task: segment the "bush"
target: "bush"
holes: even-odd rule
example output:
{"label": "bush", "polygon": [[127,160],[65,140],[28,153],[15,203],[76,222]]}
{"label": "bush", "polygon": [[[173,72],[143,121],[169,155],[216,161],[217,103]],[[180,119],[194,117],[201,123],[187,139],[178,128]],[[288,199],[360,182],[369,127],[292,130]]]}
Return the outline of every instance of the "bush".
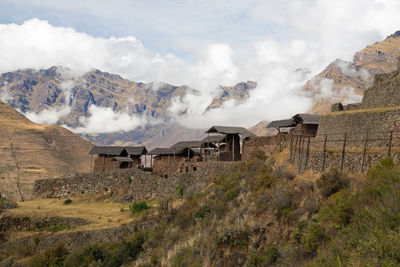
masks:
{"label": "bush", "polygon": [[172,266],[175,267],[184,267],[188,266],[193,267],[198,267],[202,266],[201,262],[198,256],[199,254],[198,252],[193,250],[193,248],[182,248],[176,255],[173,261]]}
{"label": "bush", "polygon": [[219,235],[217,242],[218,246],[220,247],[224,247],[226,246],[232,248],[238,248],[240,249],[245,248],[248,246],[250,239],[250,234],[246,228],[242,227],[232,227],[230,228],[224,229]]}
{"label": "bush", "polygon": [[284,164],[286,165],[279,165],[272,171],[272,175],[273,175],[281,179],[292,180],[296,177],[296,174],[287,167],[289,167],[288,164]]}
{"label": "bush", "polygon": [[62,266],[63,262],[68,254],[68,252],[63,243],[58,243],[55,248],[44,251],[42,254],[38,254],[31,257],[27,264],[28,267],[50,266]]}
{"label": "bush", "polygon": [[176,187],[176,191],[177,193],[178,199],[182,199],[184,194],[184,186],[180,184]]}
{"label": "bush", "polygon": [[266,249],[264,254],[263,261],[266,264],[271,264],[277,262],[278,258],[279,260],[280,254],[278,248],[276,244],[269,244]]}
{"label": "bush", "polygon": [[349,183],[348,179],[336,169],[332,169],[327,172],[323,174],[322,175],[316,182],[317,187],[321,190],[321,192],[324,197],[328,197],[333,194],[346,187],[348,187]]}
{"label": "bush", "polygon": [[138,201],[140,202],[135,202],[130,205],[129,207],[132,215],[134,215],[150,208],[145,201]]}

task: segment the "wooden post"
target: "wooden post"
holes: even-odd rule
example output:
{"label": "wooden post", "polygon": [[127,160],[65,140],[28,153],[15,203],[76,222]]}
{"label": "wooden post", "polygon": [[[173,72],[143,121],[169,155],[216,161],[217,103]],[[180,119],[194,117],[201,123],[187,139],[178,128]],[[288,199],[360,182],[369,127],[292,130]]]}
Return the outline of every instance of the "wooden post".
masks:
{"label": "wooden post", "polygon": [[102,167],[102,172],[104,172],[105,158],[105,156],[103,156]]}
{"label": "wooden post", "polygon": [[145,153],[144,158],[145,160],[144,165],[146,169],[147,167],[147,156]]}
{"label": "wooden post", "polygon": [[325,167],[326,155],[326,151],[327,139],[328,135],[326,133],[325,135],[324,144],[323,148],[322,163],[322,172],[324,171]]}
{"label": "wooden post", "polygon": [[232,161],[236,160],[235,159],[235,153],[234,149],[235,139],[235,135],[232,135]]}
{"label": "wooden post", "polygon": [[297,145],[299,136],[297,135],[296,134],[295,141],[294,149],[293,152],[293,156],[292,154],[293,158],[291,159],[292,163],[293,164],[294,164],[296,155]]}
{"label": "wooden post", "polygon": [[308,138],[307,147],[305,161],[304,167],[304,171],[308,170],[307,169],[308,160],[309,156],[310,140],[310,135]]}
{"label": "wooden post", "polygon": [[343,172],[344,163],[345,157],[345,150],[347,135],[347,133],[345,133],[344,136],[344,138],[342,150],[341,160],[340,171]]}
{"label": "wooden post", "polygon": [[207,145],[206,156],[206,161],[208,161],[208,157],[209,155],[207,153],[209,153],[209,141],[210,141],[209,137],[209,133],[207,133]]}
{"label": "wooden post", "polygon": [[362,162],[361,167],[361,172],[364,172],[364,168],[365,160],[367,145],[368,139],[368,130],[367,130],[364,141],[363,152]]}
{"label": "wooden post", "polygon": [[301,170],[302,154],[302,143],[304,138],[302,137],[304,136],[300,136],[299,144],[298,155],[298,164],[297,162],[298,168],[298,172],[299,174]]}
{"label": "wooden post", "polygon": [[91,154],[91,158],[90,167],[90,172],[94,171],[93,170],[93,154]]}
{"label": "wooden post", "polygon": [[289,159],[293,158],[292,157],[292,150],[293,140],[293,136],[291,133],[290,137],[290,141],[289,152]]}
{"label": "wooden post", "polygon": [[393,135],[393,131],[390,131],[390,136],[388,150],[388,157],[391,157],[391,151],[392,143]]}

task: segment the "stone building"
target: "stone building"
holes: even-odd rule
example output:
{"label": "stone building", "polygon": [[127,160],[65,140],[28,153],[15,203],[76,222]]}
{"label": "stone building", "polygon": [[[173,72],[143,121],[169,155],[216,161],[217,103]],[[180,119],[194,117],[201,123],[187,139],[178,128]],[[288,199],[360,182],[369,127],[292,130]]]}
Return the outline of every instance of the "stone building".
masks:
{"label": "stone building", "polygon": [[245,139],[255,135],[253,133],[242,127],[220,126],[213,126],[205,132],[208,134],[214,134],[225,135],[225,141],[224,139],[225,147],[220,147],[217,160],[222,161],[241,161],[241,137]]}
{"label": "stone building", "polygon": [[184,173],[198,170],[197,169],[197,163],[202,161],[202,156],[194,151],[189,147],[175,146],[177,147],[165,148],[156,148],[149,152],[150,155],[152,155],[152,169],[154,174],[167,178],[177,173]]}
{"label": "stone building", "polygon": [[[135,167],[139,165],[141,156],[147,154],[147,149],[144,147],[134,147],[112,146],[93,146],[89,153],[91,156],[91,170],[94,172],[105,172],[113,169],[122,168],[130,168]],[[94,160],[94,166],[93,163],[93,155],[98,155]]]}
{"label": "stone building", "polygon": [[292,117],[293,121],[296,126],[293,130],[293,133],[300,135],[315,137],[317,133],[321,116],[320,115],[310,114],[296,114],[296,115]]}

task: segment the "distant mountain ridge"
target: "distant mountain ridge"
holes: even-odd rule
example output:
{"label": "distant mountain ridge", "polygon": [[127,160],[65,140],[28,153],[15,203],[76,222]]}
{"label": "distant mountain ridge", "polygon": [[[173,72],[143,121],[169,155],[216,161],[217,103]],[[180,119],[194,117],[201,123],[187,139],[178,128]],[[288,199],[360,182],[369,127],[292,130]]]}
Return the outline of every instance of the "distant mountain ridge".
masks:
{"label": "distant mountain ridge", "polygon": [[[361,101],[361,97],[364,90],[371,86],[374,78],[374,75],[378,73],[389,72],[396,70],[398,57],[400,56],[400,31],[398,31],[379,42],[377,42],[355,53],[352,62],[348,62],[340,59],[336,60],[330,64],[320,73],[308,81],[302,88],[303,92],[314,100],[314,105],[311,112],[321,114],[330,111],[330,105],[341,101],[346,103],[357,102]],[[327,95],[326,92],[332,92]]]}
{"label": "distant mountain ridge", "polygon": [[[151,147],[171,145],[177,141],[199,139],[204,137],[204,129],[193,129],[184,127],[178,124],[171,115],[169,110],[174,100],[182,100],[188,93],[199,94],[198,90],[185,86],[176,86],[168,84],[160,84],[135,82],[125,79],[118,75],[96,70],[80,75],[76,75],[73,70],[62,67],[52,67],[46,70],[22,70],[5,73],[0,76],[0,99],[24,113],[35,112],[41,112],[47,109],[54,109],[61,115],[52,123],[76,128],[82,125],[82,119],[89,118],[90,106],[109,108],[114,112],[120,112],[147,118],[154,123],[150,123],[131,131],[94,134],[80,134],[95,144],[111,145],[126,144],[132,145],[139,144]],[[309,112],[321,114],[330,111],[331,104],[338,102],[351,103],[360,101],[363,91],[371,85],[375,74],[392,71],[396,68],[397,58],[400,53],[400,30],[382,41],[368,46],[354,55],[352,62],[337,59],[326,67],[323,71],[305,83],[301,90],[302,94],[313,99],[314,104]],[[258,84],[254,81],[247,81],[231,86],[221,86],[217,88],[219,93],[209,104],[204,112],[221,107],[224,102],[234,99],[238,102],[245,102],[248,98],[250,93]],[[252,128],[261,135],[270,134],[264,127],[269,123],[265,121]],[[67,105],[69,110],[63,110]]]}
{"label": "distant mountain ridge", "polygon": [[[84,134],[85,138],[97,144],[113,144],[122,143],[151,145],[149,146],[169,145],[182,138],[203,138],[203,130],[189,129],[181,126],[171,120],[169,109],[174,99],[183,99],[187,93],[198,94],[198,91],[187,86],[175,86],[168,84],[138,83],[125,79],[118,75],[96,70],[87,73],[82,76],[74,75],[74,71],[63,67],[53,67],[46,70],[22,70],[5,73],[0,76],[0,88],[4,88],[0,93],[0,98],[23,113],[32,112],[40,112],[47,109],[62,109],[68,106],[68,110],[55,123],[73,128],[81,126],[81,119],[89,116],[89,109],[91,105],[106,108],[110,108],[115,112],[122,112],[132,115],[151,118],[152,121],[159,121],[155,124],[151,124],[133,131],[98,134]],[[240,83],[234,86],[220,86],[220,95],[213,100],[205,111],[219,107],[226,101],[233,99],[242,102],[248,98],[250,90],[256,87],[256,83],[250,81],[245,83]],[[162,138],[168,133],[171,138]]]}

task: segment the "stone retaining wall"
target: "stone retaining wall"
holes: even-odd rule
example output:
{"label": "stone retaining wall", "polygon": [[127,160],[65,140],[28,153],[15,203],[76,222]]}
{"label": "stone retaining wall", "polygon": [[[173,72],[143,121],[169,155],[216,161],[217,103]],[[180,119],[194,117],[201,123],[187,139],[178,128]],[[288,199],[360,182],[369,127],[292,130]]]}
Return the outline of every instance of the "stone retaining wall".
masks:
{"label": "stone retaining wall", "polygon": [[188,193],[199,190],[209,183],[210,179],[217,177],[230,170],[232,163],[228,162],[206,162],[198,166],[198,170],[187,174],[183,173],[167,178],[162,178],[149,172],[145,172],[137,168],[125,170],[115,170],[108,173],[98,174],[93,173],[87,174],[76,174],[74,177],[66,178],[44,179],[35,181],[33,192],[33,198],[55,198],[68,197],[73,195],[88,194],[111,193],[114,199],[126,202],[141,200],[148,201],[161,199],[173,196],[176,192],[178,185],[184,186],[184,192]]}
{"label": "stone retaining wall", "polygon": [[95,230],[76,231],[61,233],[45,233],[10,241],[0,244],[0,251],[4,251],[12,249],[16,250],[22,248],[28,249],[33,252],[36,253],[43,250],[53,248],[59,243],[63,243],[68,250],[71,250],[90,245],[95,244],[115,242],[124,240],[131,234],[138,230],[148,229],[151,226],[158,222],[154,220],[152,221],[147,221],[136,224],[130,224],[122,225],[117,227]]}
{"label": "stone retaining wall", "polygon": [[264,152],[268,155],[275,151],[278,151],[287,147],[289,143],[290,135],[281,133],[273,136],[254,136],[247,139],[243,140],[242,155],[242,161],[247,161],[250,157],[254,150],[260,150]]}
{"label": "stone retaining wall", "polygon": [[[346,170],[361,172],[363,153],[358,151],[356,152],[347,152],[345,153],[343,169]],[[377,164],[383,158],[387,157],[387,151],[384,150],[380,151],[370,151],[366,153],[364,161],[364,171],[365,171]],[[323,152],[321,151],[310,151],[309,156],[307,163],[307,169],[312,169],[313,171],[322,172]],[[334,168],[340,169],[341,161],[341,151],[332,151],[328,150],[325,155],[325,170],[329,169]],[[395,162],[400,162],[400,151],[395,151],[391,155]],[[304,171],[305,158],[303,158],[302,164],[302,168]],[[296,165],[298,162],[296,159]]]}

